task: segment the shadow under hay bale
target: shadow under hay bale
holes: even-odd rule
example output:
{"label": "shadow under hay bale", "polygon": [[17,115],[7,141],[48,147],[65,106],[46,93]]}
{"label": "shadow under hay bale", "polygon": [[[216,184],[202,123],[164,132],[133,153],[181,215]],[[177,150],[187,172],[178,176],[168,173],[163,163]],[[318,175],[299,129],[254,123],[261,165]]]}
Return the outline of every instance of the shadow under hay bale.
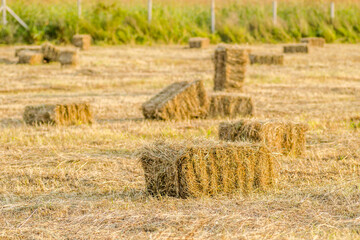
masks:
{"label": "shadow under hay bale", "polygon": [[202,118],[206,116],[209,104],[207,94],[204,85],[203,81],[198,80],[190,83],[185,81],[183,82],[178,82],[174,83],[167,87],[148,101],[142,105],[142,109],[144,117],[148,119],[167,120],[180,120],[196,118]]}
{"label": "shadow under hay bale", "polygon": [[54,125],[71,125],[88,124],[92,124],[93,120],[90,105],[86,103],[80,103],[78,104],[65,104],[49,105],[27,106],[24,111],[23,118],[26,124],[33,125],[39,125],[43,124]]}
{"label": "shadow under hay bale", "polygon": [[43,63],[44,59],[44,58],[43,54],[31,51],[25,50],[22,51],[18,53],[19,58],[18,62],[19,64],[23,64],[38,65]]}
{"label": "shadow under hay bale", "polygon": [[284,55],[280,54],[251,54],[249,55],[250,63],[253,64],[257,64],[274,65],[283,65],[284,63]]}
{"label": "shadow under hay bale", "polygon": [[242,90],[244,81],[245,80],[246,66],[249,62],[248,57],[249,50],[238,47],[240,46],[223,45],[219,45],[215,51],[214,62],[215,66],[214,87],[214,91],[219,91],[227,89],[233,89]]}
{"label": "shadow under hay bale", "polygon": [[308,44],[291,44],[283,46],[283,52],[286,53],[309,53],[309,48]]}
{"label": "shadow under hay bale", "polygon": [[72,42],[74,46],[80,48],[82,50],[87,50],[89,49],[91,45],[92,37],[90,35],[84,34],[77,34],[79,35],[74,35],[72,39]]}
{"label": "shadow under hay bale", "polygon": [[219,125],[219,139],[227,141],[242,141],[258,143],[262,143],[268,146],[272,150],[283,154],[292,155],[301,155],[305,152],[306,134],[308,127],[306,124],[283,121],[269,120],[265,121],[253,120],[243,120],[233,123],[228,123],[224,122]]}
{"label": "shadow under hay bale", "polygon": [[249,116],[253,116],[254,112],[254,106],[251,97],[239,94],[231,93],[212,93],[209,97],[210,101],[209,109],[207,117],[210,118],[222,118],[227,117],[232,118]]}
{"label": "shadow under hay bale", "polygon": [[37,53],[42,53],[41,48],[40,46],[30,46],[26,47],[20,47],[15,49],[15,57],[19,57],[19,53],[23,51],[25,51]]}
{"label": "shadow under hay bale", "polygon": [[50,43],[44,43],[41,47],[42,54],[44,55],[44,60],[47,62],[54,62],[58,61],[59,54],[60,52],[59,48]]}
{"label": "shadow under hay bale", "polygon": [[205,142],[191,143],[186,142],[180,143],[158,142],[143,149],[140,158],[145,174],[146,187],[148,192],[153,195],[165,195],[183,198],[192,197],[211,196],[220,194],[249,193],[255,189],[266,190],[273,186],[275,181],[274,162],[274,158],[267,148],[257,144],[239,143],[231,143],[204,141]]}
{"label": "shadow under hay bale", "polygon": [[190,38],[189,41],[189,47],[192,48],[205,48],[209,47],[210,43],[210,40],[207,38],[196,37],[194,38]]}
{"label": "shadow under hay bale", "polygon": [[303,43],[305,43],[309,45],[310,46],[320,47],[324,47],[324,46],[326,42],[324,38],[311,37],[309,38],[302,38],[300,42]]}
{"label": "shadow under hay bale", "polygon": [[61,49],[59,54],[58,61],[60,62],[61,66],[77,66],[79,62],[79,58],[78,49],[74,48],[75,49]]}

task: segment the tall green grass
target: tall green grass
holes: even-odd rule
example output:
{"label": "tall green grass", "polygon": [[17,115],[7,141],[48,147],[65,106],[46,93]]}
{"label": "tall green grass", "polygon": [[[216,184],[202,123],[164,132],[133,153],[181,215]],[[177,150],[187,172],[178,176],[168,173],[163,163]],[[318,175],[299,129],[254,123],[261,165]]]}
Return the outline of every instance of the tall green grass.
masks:
{"label": "tall green grass", "polygon": [[359,4],[337,4],[335,21],[331,21],[329,14],[329,6],[322,3],[301,3],[291,2],[279,5],[278,12],[278,25],[273,25],[272,20],[272,10],[270,4],[232,4],[218,8],[216,13],[217,21],[215,34],[210,34],[210,10],[203,5],[199,6],[192,6],[174,7],[162,5],[154,5],[152,23],[148,25],[146,6],[122,6],[115,3],[110,4],[98,3],[84,7],[82,19],[77,18],[76,5],[62,4],[47,5],[31,4],[24,2],[18,2],[10,5],[29,26],[31,30],[27,31],[17,24],[13,18],[8,16],[9,22],[8,26],[0,26],[0,44],[27,43],[39,43],[45,41],[53,41],[57,43],[69,43],[74,33],[90,33],[97,44],[123,44],[132,43],[137,44],[168,43],[185,43],[191,36],[202,36],[211,38],[212,42],[256,43],[265,42],[273,43],[295,41],[307,36],[317,36],[326,38],[327,42],[360,42],[360,9]]}

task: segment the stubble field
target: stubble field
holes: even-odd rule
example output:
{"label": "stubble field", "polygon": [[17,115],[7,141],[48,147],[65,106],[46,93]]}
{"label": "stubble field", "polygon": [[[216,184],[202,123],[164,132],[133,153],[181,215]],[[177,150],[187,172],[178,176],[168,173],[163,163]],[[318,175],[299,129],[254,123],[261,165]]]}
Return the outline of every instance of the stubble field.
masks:
{"label": "stubble field", "polygon": [[[150,121],[144,120],[141,111],[141,104],[164,87],[176,81],[204,79],[208,90],[212,89],[214,72],[211,58],[215,46],[205,50],[191,50],[179,45],[144,47],[125,46],[117,47],[94,47],[89,51],[81,53],[80,67],[63,69],[57,64],[34,66],[12,64],[14,52],[14,47],[0,47],[0,152],[0,239],[299,239],[360,239],[360,45],[334,45],[316,49],[307,55],[286,55],[284,66],[249,65],[244,93],[252,96],[255,103],[257,118],[280,118],[305,122],[311,126],[307,136],[306,157],[277,157],[279,175],[276,186],[271,192],[198,199],[155,198],[146,195],[143,172],[137,158],[137,153],[141,146],[162,138],[181,140],[197,137],[217,139],[217,127],[222,120],[197,120],[174,122]],[[23,124],[22,115],[25,105],[66,102],[64,101],[87,101],[92,105],[96,121],[92,126],[74,126],[70,127],[52,126],[30,127]],[[252,45],[253,52],[281,52],[281,45]]]}

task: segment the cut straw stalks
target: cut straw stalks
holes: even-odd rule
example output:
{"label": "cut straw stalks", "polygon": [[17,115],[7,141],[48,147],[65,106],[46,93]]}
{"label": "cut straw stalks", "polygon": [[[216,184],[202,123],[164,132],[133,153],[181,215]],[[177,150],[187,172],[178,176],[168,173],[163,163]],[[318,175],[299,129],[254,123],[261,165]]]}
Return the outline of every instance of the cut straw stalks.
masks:
{"label": "cut straw stalks", "polygon": [[283,65],[284,63],[284,55],[280,54],[251,54],[249,56],[250,62],[251,64],[255,64],[272,65]]}
{"label": "cut straw stalks", "polygon": [[144,148],[141,153],[140,160],[145,173],[146,188],[148,193],[155,195],[165,195],[182,198],[221,195],[225,195],[237,193],[242,193],[247,194],[255,190],[266,190],[270,188],[274,185],[275,178],[274,167],[274,158],[267,148],[257,144],[241,143],[234,143],[214,142],[205,140],[200,142],[187,142],[179,143],[166,142],[160,141]]}
{"label": "cut straw stalks", "polygon": [[19,60],[18,61],[19,64],[23,64],[38,65],[43,63],[43,58],[44,60],[43,54],[33,51],[23,50],[18,53]]}
{"label": "cut straw stalks", "polygon": [[87,50],[89,49],[91,45],[92,37],[90,35],[84,34],[77,34],[79,35],[74,35],[72,39],[72,42],[74,46],[80,48],[82,50]]}
{"label": "cut straw stalks", "polygon": [[312,38],[303,38],[301,39],[301,43],[304,43],[310,45],[308,46],[320,47],[324,47],[324,46],[326,42],[324,38],[310,37]]}
{"label": "cut straw stalks", "polygon": [[209,47],[210,43],[210,40],[207,38],[196,37],[194,38],[190,38],[189,41],[189,47],[192,48],[205,48]]}
{"label": "cut straw stalks", "polygon": [[286,53],[307,53],[305,54],[309,53],[309,45],[307,44],[292,44],[288,45],[285,45],[283,48],[283,52]]}

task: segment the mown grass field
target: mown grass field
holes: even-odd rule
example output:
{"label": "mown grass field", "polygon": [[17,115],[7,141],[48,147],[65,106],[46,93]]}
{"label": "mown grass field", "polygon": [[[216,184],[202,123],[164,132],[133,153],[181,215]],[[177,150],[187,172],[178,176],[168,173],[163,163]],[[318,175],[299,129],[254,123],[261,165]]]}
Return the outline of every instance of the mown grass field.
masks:
{"label": "mown grass field", "polygon": [[[208,90],[212,90],[213,66],[211,58],[215,46],[205,50],[191,50],[179,45],[96,47],[81,53],[81,65],[74,69],[61,69],[59,64],[35,66],[17,65],[1,60],[0,71],[0,239],[360,239],[360,45],[333,44],[314,50],[308,55],[286,55],[284,66],[249,66],[245,90],[254,99],[257,118],[281,118],[306,122],[310,126],[306,146],[306,156],[294,158],[278,157],[279,175],[275,188],[267,193],[254,193],[249,196],[236,195],[197,199],[154,198],[146,195],[143,173],[136,154],[142,145],[163,138],[182,140],[196,137],[217,139],[217,126],[223,120],[197,120],[174,122],[150,121],[143,119],[140,107],[143,102],[172,82],[184,80],[204,79]],[[74,126],[70,127],[52,126],[30,127],[23,124],[22,115],[25,105],[62,102],[65,101],[87,101],[92,104],[96,121],[92,126]],[[281,45],[253,45],[253,52],[281,52]],[[14,47],[0,47],[0,56],[11,60],[14,53]]]}

